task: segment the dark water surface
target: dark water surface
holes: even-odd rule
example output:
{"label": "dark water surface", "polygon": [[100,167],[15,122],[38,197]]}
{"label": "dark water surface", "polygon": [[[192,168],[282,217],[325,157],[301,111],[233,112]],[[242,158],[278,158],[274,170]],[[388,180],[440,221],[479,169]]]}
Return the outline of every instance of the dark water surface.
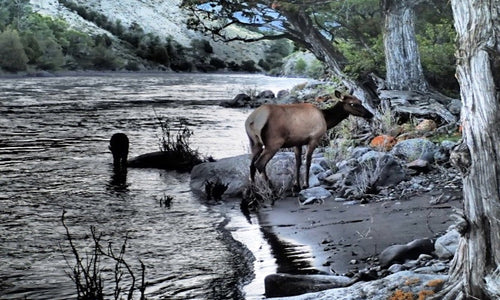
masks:
{"label": "dark water surface", "polygon": [[[93,245],[90,235],[90,225],[103,235],[103,244],[111,243],[117,253],[126,235],[128,240],[125,258],[139,276],[139,258],[146,265],[147,297],[151,299],[258,299],[263,291],[261,273],[253,280],[251,255],[237,240],[243,241],[256,256],[267,247],[256,225],[247,223],[236,204],[213,204],[197,198],[189,189],[189,175],[169,171],[146,169],[129,169],[124,183],[117,181],[112,172],[111,156],[107,148],[110,136],[116,132],[125,132],[131,140],[130,157],[158,150],[158,136],[160,132],[155,114],[171,119],[174,125],[180,117],[186,119],[194,133],[191,142],[200,152],[219,158],[246,153],[248,148],[243,123],[250,110],[225,109],[214,104],[221,100],[229,100],[240,92],[269,89],[275,91],[289,88],[305,80],[264,77],[258,75],[154,74],[101,74],[101,76],[72,76],[48,78],[0,79],[0,299],[64,299],[76,297],[75,285],[66,274],[74,263],[61,221],[62,211],[66,210],[66,222],[82,255]],[[166,194],[175,197],[170,209],[159,204]],[[102,261],[102,267],[113,268]],[[113,278],[107,278],[108,286]]]}

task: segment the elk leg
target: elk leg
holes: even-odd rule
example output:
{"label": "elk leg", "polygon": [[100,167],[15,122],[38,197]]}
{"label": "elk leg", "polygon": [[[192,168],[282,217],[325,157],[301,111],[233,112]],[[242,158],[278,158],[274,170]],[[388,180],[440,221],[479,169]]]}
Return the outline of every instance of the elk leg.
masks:
{"label": "elk leg", "polygon": [[296,164],[295,175],[295,183],[293,187],[293,190],[298,192],[299,190],[300,192],[300,170],[302,159],[302,146],[297,146],[294,148]]}
{"label": "elk leg", "polygon": [[316,145],[309,145],[307,150],[306,157],[306,176],[305,181],[304,188],[308,188],[309,186],[309,182],[310,168],[312,159],[312,155],[316,147]]}
{"label": "elk leg", "polygon": [[256,145],[252,146],[252,158],[250,166],[250,174],[251,182],[253,183],[255,180],[256,167],[255,164],[261,155],[263,150],[262,146],[258,147],[260,146],[254,146]]}
{"label": "elk leg", "polygon": [[260,173],[262,173],[265,180],[271,187],[271,183],[267,175],[266,171],[266,167],[268,163],[271,159],[276,153],[279,149],[279,148],[280,147],[276,148],[265,147],[264,149],[258,158],[255,162],[255,166]]}

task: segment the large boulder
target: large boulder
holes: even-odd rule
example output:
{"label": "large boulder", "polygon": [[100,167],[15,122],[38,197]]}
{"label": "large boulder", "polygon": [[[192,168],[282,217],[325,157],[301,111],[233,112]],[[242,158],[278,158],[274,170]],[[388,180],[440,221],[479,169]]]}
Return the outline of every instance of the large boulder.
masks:
{"label": "large boulder", "polygon": [[[323,291],[311,293],[285,298],[276,298],[274,299],[299,300],[329,300],[333,299],[340,300],[352,300],[365,299],[376,300],[399,299],[416,299],[424,290],[430,293],[435,293],[441,289],[444,283],[449,277],[445,275],[421,274],[409,271],[404,271],[393,274],[381,279],[367,282],[359,282],[347,287],[334,288]],[[409,296],[412,298],[407,298]]]}
{"label": "large boulder", "polygon": [[389,187],[394,186],[405,179],[407,175],[406,170],[399,161],[389,153],[369,150],[365,151],[359,151],[356,158],[352,158],[337,164],[338,170],[335,174],[329,176],[324,179],[325,182],[331,184],[334,189],[342,196],[346,197],[351,195],[358,196],[368,193],[373,193],[383,187]]}
{"label": "large boulder", "polygon": [[[190,185],[192,190],[197,193],[203,194],[205,190],[205,184],[209,181],[213,182],[218,181],[224,184],[228,184],[228,188],[225,193],[224,196],[235,197],[240,196],[250,183],[249,174],[249,168],[251,160],[251,155],[244,154],[239,156],[224,158],[214,162],[208,162],[202,163],[194,167],[191,172],[191,180]],[[266,169],[269,177],[274,187],[286,190],[289,190],[293,186],[295,162],[294,154],[290,152],[278,152],[268,164]],[[261,176],[257,171],[256,180]]]}
{"label": "large boulder", "polygon": [[191,172],[190,188],[197,193],[204,193],[207,181],[215,182],[217,180],[224,184],[229,184],[227,189],[224,195],[233,197],[240,195],[249,183],[249,174],[250,156],[246,154],[234,157],[224,158],[214,162],[205,162],[194,167]]}
{"label": "large boulder", "polygon": [[352,280],[351,278],[343,276],[317,275],[301,275],[279,274],[272,274],[265,277],[265,293],[266,297],[282,297],[300,295],[305,293],[314,292],[335,288],[344,287],[348,285]]}
{"label": "large boulder", "polygon": [[406,161],[406,162],[410,162],[419,159],[427,160],[431,163],[433,162],[435,153],[439,148],[432,142],[426,139],[419,138],[415,138],[402,141],[396,144],[391,151],[391,154]]}

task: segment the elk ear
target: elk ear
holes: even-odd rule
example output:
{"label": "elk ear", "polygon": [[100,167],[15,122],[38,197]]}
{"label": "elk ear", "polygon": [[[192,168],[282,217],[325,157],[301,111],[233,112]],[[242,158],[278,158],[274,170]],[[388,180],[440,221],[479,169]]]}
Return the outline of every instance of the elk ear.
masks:
{"label": "elk ear", "polygon": [[341,100],[339,101],[343,101],[344,99],[344,95],[343,97],[342,93],[337,90],[335,90],[334,93],[335,97],[339,98]]}

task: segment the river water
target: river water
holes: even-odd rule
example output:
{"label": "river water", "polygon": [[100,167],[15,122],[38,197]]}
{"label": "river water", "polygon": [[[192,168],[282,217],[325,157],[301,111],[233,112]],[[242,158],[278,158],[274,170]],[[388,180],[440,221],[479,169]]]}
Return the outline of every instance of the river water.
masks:
{"label": "river water", "polygon": [[[93,245],[90,227],[102,235],[101,244],[112,248],[116,254],[127,236],[125,259],[140,279],[140,259],[146,267],[146,296],[150,299],[259,299],[263,293],[263,269],[272,268],[268,258],[257,257],[268,248],[256,225],[248,223],[239,210],[238,203],[210,203],[193,195],[189,188],[189,174],[153,169],[129,169],[125,181],[117,181],[113,174],[111,155],[107,148],[111,134],[125,131],[131,142],[130,157],[159,150],[158,140],[160,133],[157,116],[169,119],[174,126],[182,117],[194,132],[191,142],[201,153],[219,158],[247,153],[247,142],[243,124],[250,110],[222,108],[216,105],[219,101],[232,99],[237,93],[269,89],[275,91],[287,89],[305,80],[267,77],[259,75],[211,74],[133,74],[106,73],[90,76],[66,76],[46,78],[30,78],[0,79],[0,299],[67,299],[76,297],[76,288],[69,276],[75,261],[61,220],[62,212],[76,248],[85,261]],[[113,290],[112,265],[103,258],[100,264],[105,278],[105,293],[111,298]],[[166,195],[174,197],[170,208],[161,204]],[[126,275],[123,280],[124,287],[128,287]],[[257,261],[261,264],[254,273]]]}

